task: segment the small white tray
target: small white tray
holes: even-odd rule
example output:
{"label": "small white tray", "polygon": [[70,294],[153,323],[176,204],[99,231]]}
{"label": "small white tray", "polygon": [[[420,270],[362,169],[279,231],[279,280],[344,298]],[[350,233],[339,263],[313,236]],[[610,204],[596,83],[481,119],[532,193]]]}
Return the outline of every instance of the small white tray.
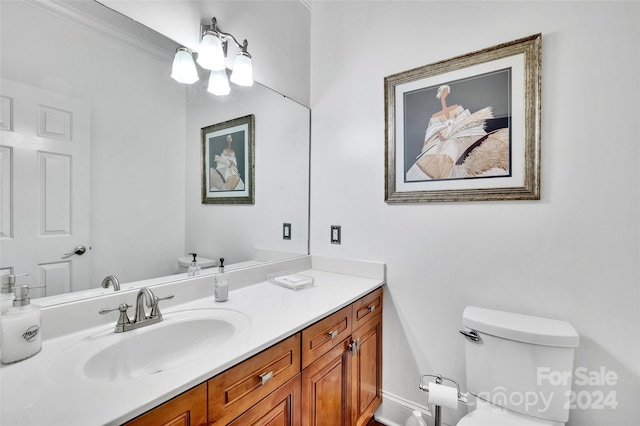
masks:
{"label": "small white tray", "polygon": [[287,272],[277,272],[279,273],[269,274],[268,277],[268,281],[274,284],[297,291],[308,288],[314,286],[314,281],[313,277],[305,276],[305,275]]}

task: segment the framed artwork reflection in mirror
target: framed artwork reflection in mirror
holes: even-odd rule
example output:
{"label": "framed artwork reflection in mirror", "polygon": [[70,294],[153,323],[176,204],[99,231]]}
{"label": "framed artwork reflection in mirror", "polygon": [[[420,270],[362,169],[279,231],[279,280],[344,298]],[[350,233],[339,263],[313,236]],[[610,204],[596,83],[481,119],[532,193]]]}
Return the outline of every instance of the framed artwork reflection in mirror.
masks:
{"label": "framed artwork reflection in mirror", "polygon": [[254,204],[254,172],[255,168],[254,159],[254,143],[255,119],[253,114],[201,128],[202,158],[202,204]]}

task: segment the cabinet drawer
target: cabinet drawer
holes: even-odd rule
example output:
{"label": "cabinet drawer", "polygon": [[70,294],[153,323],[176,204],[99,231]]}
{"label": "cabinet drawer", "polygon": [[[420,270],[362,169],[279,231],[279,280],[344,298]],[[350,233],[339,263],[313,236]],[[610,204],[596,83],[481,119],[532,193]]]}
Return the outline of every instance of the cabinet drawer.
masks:
{"label": "cabinet drawer", "polygon": [[295,376],[300,372],[300,333],[297,334],[273,346],[216,376],[208,381],[208,397],[209,423],[215,425],[225,425],[248,409],[267,395]]}
{"label": "cabinet drawer", "polygon": [[277,425],[300,426],[301,406],[301,383],[300,374],[288,382],[266,397],[257,404],[227,425],[229,426],[266,425],[273,426]]}
{"label": "cabinet drawer", "polygon": [[352,304],[352,326],[354,331],[364,324],[377,313],[381,312],[382,308],[383,291],[380,287]]}
{"label": "cabinet drawer", "polygon": [[207,424],[207,412],[206,407],[207,389],[206,384],[202,384],[184,393],[140,416],[125,424],[125,426],[163,425],[172,426],[199,426]]}
{"label": "cabinet drawer", "polygon": [[330,350],[351,334],[351,306],[348,306],[308,327],[302,331],[302,368],[306,367],[321,356]]}

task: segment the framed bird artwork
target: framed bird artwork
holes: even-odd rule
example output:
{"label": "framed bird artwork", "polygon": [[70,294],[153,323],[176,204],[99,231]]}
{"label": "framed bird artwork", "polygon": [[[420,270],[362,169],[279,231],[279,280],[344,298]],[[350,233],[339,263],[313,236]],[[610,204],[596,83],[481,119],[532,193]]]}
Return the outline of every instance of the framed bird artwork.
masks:
{"label": "framed bird artwork", "polygon": [[385,202],[390,203],[413,203],[441,201],[522,200],[540,200],[541,33],[531,36],[385,77]]}

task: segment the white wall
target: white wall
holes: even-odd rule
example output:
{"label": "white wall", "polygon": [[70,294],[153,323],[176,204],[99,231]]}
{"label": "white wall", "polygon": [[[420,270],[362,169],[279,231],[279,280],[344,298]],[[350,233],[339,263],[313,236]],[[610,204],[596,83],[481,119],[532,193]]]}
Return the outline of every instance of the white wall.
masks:
{"label": "white wall", "polygon": [[[573,386],[576,391],[615,393],[619,404],[616,409],[573,409],[570,425],[636,425],[640,419],[636,398],[640,393],[639,156],[640,124],[640,3],[634,2],[342,2],[313,2],[311,42],[312,171],[311,186],[311,254],[385,261],[388,268],[384,331],[384,392],[424,405],[427,396],[416,389],[420,373],[438,373],[459,379],[465,388],[463,340],[458,333],[464,306],[473,305],[565,320],[573,324],[582,338],[575,357],[575,366],[616,372],[619,378],[615,386]],[[384,203],[384,76],[533,34],[543,32],[542,199],[538,201],[442,203],[415,205],[389,205]],[[330,245],[329,229],[332,224],[342,225],[342,245]],[[444,421],[451,424],[466,412],[443,409]]]}

